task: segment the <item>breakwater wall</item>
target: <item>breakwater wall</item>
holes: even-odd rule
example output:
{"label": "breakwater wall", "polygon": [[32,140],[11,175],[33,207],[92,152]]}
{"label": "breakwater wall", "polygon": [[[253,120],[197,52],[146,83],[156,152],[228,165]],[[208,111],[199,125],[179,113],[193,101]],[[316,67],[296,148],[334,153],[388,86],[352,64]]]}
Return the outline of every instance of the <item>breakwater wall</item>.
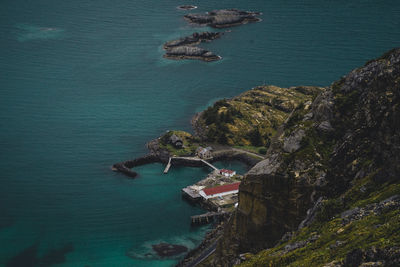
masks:
{"label": "breakwater wall", "polygon": [[148,155],[131,160],[126,161],[114,164],[112,167],[112,171],[120,172],[124,174],[129,177],[134,178],[139,174],[131,169],[134,168],[134,167],[153,163],[158,163],[156,162],[162,163],[164,162],[160,157],[154,154],[148,154]]}

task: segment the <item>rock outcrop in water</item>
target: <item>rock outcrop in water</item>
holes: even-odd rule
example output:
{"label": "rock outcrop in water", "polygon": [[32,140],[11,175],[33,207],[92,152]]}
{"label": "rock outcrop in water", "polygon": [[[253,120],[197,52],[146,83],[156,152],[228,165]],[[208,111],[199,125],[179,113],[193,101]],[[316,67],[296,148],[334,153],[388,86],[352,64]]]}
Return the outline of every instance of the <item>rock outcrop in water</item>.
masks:
{"label": "rock outcrop in water", "polygon": [[183,10],[190,10],[198,8],[196,7],[198,6],[190,5],[180,5],[182,6],[178,6],[177,8]]}
{"label": "rock outcrop in water", "polygon": [[[199,47],[192,47],[203,42],[208,42],[218,38],[224,33],[220,32],[204,32],[202,33],[193,33],[192,35],[175,40],[166,42],[163,47],[167,51],[163,58],[174,59],[197,59],[209,62],[218,60],[222,58],[212,52]],[[188,14],[183,17],[192,23],[204,26],[210,26],[216,28],[222,28],[235,26],[252,22],[260,21],[261,20],[255,16],[262,14],[258,12],[241,11],[237,9],[225,9],[221,10],[216,10],[202,14]],[[181,8],[189,9],[193,6],[181,6]]]}
{"label": "rock outcrop in water", "polygon": [[216,39],[221,37],[224,34],[221,32],[206,32],[198,33],[196,32],[191,35],[179,39],[166,42],[163,47],[167,51],[163,58],[174,59],[197,59],[202,60],[207,62],[211,61],[215,61],[221,59],[221,57],[209,51],[199,47],[195,46],[203,42],[209,42]]}
{"label": "rock outcrop in water", "polygon": [[[239,205],[218,245],[212,266],[231,266],[245,259],[244,266],[397,266],[400,261],[398,250],[400,246],[400,209],[397,196],[400,192],[400,49],[395,49],[357,69],[333,84],[315,98],[311,105],[299,105],[282,126],[283,130],[272,143],[265,160],[261,161],[246,174],[239,191]],[[253,256],[238,256],[246,252],[259,253]]]}
{"label": "rock outcrop in water", "polygon": [[196,32],[192,34],[192,35],[181,38],[177,40],[175,40],[169,41],[164,44],[164,49],[168,50],[169,49],[176,47],[183,46],[191,46],[199,44],[202,42],[209,42],[216,39],[221,37],[223,34],[223,32],[204,32],[198,33]]}
{"label": "rock outcrop in water", "polygon": [[215,10],[208,12],[204,14],[188,14],[184,16],[185,19],[192,23],[201,25],[205,25],[210,26],[216,28],[222,28],[235,26],[248,23],[249,22],[256,22],[262,20],[256,16],[262,14],[258,12],[243,11],[236,9],[223,9],[221,10]]}
{"label": "rock outcrop in water", "polygon": [[220,59],[221,57],[209,51],[199,47],[185,46],[178,46],[167,50],[166,54],[164,56],[165,58],[174,59],[198,59],[209,62],[210,61],[215,61]]}

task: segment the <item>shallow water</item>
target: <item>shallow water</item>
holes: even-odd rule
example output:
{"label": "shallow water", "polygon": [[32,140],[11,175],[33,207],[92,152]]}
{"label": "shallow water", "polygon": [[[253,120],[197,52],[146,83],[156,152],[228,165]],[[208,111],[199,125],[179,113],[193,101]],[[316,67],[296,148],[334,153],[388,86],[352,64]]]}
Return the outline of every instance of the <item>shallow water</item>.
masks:
{"label": "shallow water", "polygon": [[[171,266],[176,260],[144,259],[126,257],[127,250],[140,255],[148,253],[152,243],[169,242],[183,244],[193,247],[200,242],[208,228],[191,228],[189,216],[203,212],[181,200],[180,189],[207,176],[208,170],[199,168],[172,168],[168,175],[162,175],[163,166],[156,164],[139,167],[140,177],[132,180],[110,171],[110,166],[116,162],[146,154],[145,142],[169,129],[190,130],[190,117],[220,98],[233,96],[262,83],[281,86],[308,85],[326,86],[355,67],[399,44],[400,28],[400,2],[363,0],[349,1],[234,1],[202,1],[195,13],[217,8],[234,7],[263,12],[263,22],[234,28],[222,38],[204,46],[222,56],[223,60],[213,63],[194,61],[169,61],[161,57],[163,42],[200,29],[188,25],[181,17],[186,12],[175,9],[180,1],[90,1],[86,0],[54,1],[2,0],[0,12],[0,185],[0,265],[37,243],[37,257],[41,257],[53,249],[61,249],[67,244],[73,244],[73,251],[65,254],[65,262],[56,266]],[[234,164],[231,168],[245,169]]]}

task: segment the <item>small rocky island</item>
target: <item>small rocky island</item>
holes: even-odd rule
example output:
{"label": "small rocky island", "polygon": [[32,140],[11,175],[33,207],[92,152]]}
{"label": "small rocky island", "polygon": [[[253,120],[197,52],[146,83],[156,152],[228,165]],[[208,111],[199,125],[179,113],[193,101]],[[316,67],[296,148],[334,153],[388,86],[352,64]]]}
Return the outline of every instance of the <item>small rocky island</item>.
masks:
{"label": "small rocky island", "polygon": [[164,56],[165,58],[174,59],[199,59],[205,61],[215,61],[221,59],[221,57],[212,53],[212,52],[199,47],[185,46],[178,46],[167,50],[166,54]]}
{"label": "small rocky island", "polygon": [[[207,62],[220,60],[222,57],[217,55],[212,52],[202,48],[195,46],[203,42],[209,42],[219,38],[225,33],[221,32],[206,32],[198,33],[196,32],[191,35],[167,42],[163,46],[167,53],[162,57],[169,59],[181,60],[182,59],[199,59]],[[262,14],[258,12],[243,11],[236,9],[223,9],[221,10],[216,10],[208,12],[204,14],[188,14],[184,16],[186,20],[194,24],[202,26],[210,26],[216,28],[223,28],[245,24],[249,22],[256,22],[262,20],[256,16]],[[186,10],[196,8],[195,6],[184,5],[177,8]]]}
{"label": "small rocky island", "polygon": [[196,7],[198,6],[190,5],[183,5],[176,7],[181,10],[190,10],[198,8]]}
{"label": "small rocky island", "polygon": [[220,38],[224,33],[222,32],[202,32],[200,33],[196,32],[189,36],[188,36],[175,40],[169,41],[164,44],[164,49],[170,49],[174,47],[183,46],[190,46],[199,44],[203,42],[209,42],[216,39]]}
{"label": "small rocky island", "polygon": [[221,57],[209,51],[199,47],[193,46],[205,42],[209,42],[216,39],[221,37],[224,34],[221,32],[206,32],[198,33],[196,32],[191,35],[179,39],[166,42],[163,47],[167,51],[164,57],[171,59],[199,59],[205,61],[215,61],[220,59]]}
{"label": "small rocky island", "polygon": [[204,14],[188,14],[183,17],[190,22],[195,24],[208,26],[216,28],[222,28],[240,25],[245,24],[249,22],[257,22],[262,20],[256,16],[262,14],[259,12],[243,11],[236,9],[223,9],[221,10],[215,10],[208,12]]}

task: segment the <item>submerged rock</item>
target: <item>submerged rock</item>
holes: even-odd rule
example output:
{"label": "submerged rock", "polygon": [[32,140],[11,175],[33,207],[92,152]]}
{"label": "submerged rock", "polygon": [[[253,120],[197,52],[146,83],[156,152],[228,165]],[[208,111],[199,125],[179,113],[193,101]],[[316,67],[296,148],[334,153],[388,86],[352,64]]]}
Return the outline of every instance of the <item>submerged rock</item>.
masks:
{"label": "submerged rock", "polygon": [[223,9],[221,10],[215,10],[208,12],[204,14],[188,14],[183,17],[192,23],[210,26],[216,28],[221,28],[235,26],[248,23],[249,22],[256,22],[262,20],[255,16],[262,14],[258,12],[243,11],[236,9]]}
{"label": "submerged rock", "polygon": [[36,243],[26,248],[10,259],[6,263],[5,267],[33,267],[38,266],[45,267],[52,266],[56,264],[64,263],[66,260],[65,255],[73,251],[73,244],[69,243],[62,246],[63,247],[55,248],[51,249],[44,254],[40,257],[38,252],[39,248],[39,243]]}
{"label": "submerged rock", "polygon": [[158,256],[163,257],[170,257],[178,255],[184,253],[188,251],[188,248],[184,246],[180,245],[164,243],[158,243],[160,244],[152,245],[153,250],[156,252]]}

